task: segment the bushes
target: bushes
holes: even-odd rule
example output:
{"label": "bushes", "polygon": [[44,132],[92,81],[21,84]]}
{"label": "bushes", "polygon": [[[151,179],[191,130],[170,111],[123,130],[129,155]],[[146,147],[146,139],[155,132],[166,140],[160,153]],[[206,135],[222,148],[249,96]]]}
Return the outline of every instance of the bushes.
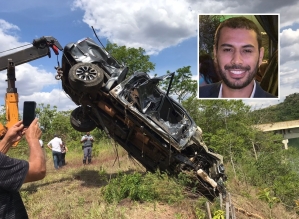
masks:
{"label": "bushes", "polygon": [[109,203],[118,202],[123,199],[128,198],[137,201],[161,201],[169,203],[177,202],[185,197],[182,194],[183,188],[172,179],[165,174],[155,173],[156,174],[149,173],[145,174],[137,173],[138,172],[128,175],[121,173],[115,178],[111,180],[107,186],[103,188],[104,199]]}
{"label": "bushes", "polygon": [[254,186],[265,189],[265,188],[270,189],[274,196],[279,198],[282,202],[290,206],[294,206],[294,200],[298,199],[299,195],[299,176],[297,171],[292,167],[293,159],[295,158],[292,158],[297,151],[292,150],[283,150],[277,151],[270,153],[261,153],[256,161],[253,157],[243,154],[241,159],[237,161],[238,170],[238,175],[241,180]]}

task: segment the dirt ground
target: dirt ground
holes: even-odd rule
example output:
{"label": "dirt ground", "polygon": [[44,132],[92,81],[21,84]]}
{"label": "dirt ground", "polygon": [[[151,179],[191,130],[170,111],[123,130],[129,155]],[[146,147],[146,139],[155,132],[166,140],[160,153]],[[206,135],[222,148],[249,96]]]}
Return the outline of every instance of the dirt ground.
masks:
{"label": "dirt ground", "polygon": [[119,208],[121,208],[125,209],[125,215],[129,217],[127,218],[134,219],[143,219],[141,218],[151,219],[195,219],[196,217],[194,213],[188,206],[181,205],[175,204],[177,205],[169,205],[161,203],[136,203],[129,199],[123,199],[118,205]]}

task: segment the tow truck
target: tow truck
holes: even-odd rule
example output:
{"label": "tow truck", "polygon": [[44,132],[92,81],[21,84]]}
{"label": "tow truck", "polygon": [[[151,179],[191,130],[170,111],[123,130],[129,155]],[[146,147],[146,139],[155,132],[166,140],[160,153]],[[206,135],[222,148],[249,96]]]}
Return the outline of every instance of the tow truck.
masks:
{"label": "tow truck", "polygon": [[34,39],[31,46],[16,52],[0,57],[0,71],[7,69],[7,87],[5,99],[6,115],[6,121],[7,121],[6,125],[0,124],[0,139],[2,139],[6,133],[7,129],[16,123],[19,119],[18,100],[18,96],[17,89],[15,86],[16,77],[15,74],[15,66],[35,60],[46,56],[51,57],[51,48],[57,56],[59,54],[59,50],[62,51],[63,49],[59,42],[53,37],[49,36],[44,36],[38,39]]}
{"label": "tow truck", "polygon": [[[61,80],[63,90],[78,107],[71,112],[70,123],[75,130],[82,132],[87,132],[97,128],[102,130],[128,152],[130,156],[137,160],[149,171],[153,172],[157,170],[164,171],[170,174],[177,175],[183,172],[188,174],[193,180],[190,186],[197,188],[197,192],[212,200],[221,193],[225,196],[226,190],[224,184],[226,177],[222,156],[210,150],[202,139],[202,132],[183,106],[170,97],[169,93],[173,79],[174,73],[151,78],[146,72],[136,72],[132,75],[127,77],[128,69],[125,64],[121,64],[102,47],[88,37],[78,41],[67,44],[63,49],[57,40],[52,37],[42,37],[34,41],[30,48],[0,58],[0,63],[8,62],[7,66],[1,63],[0,70],[7,69],[8,85],[6,99],[6,110],[8,123],[1,133],[5,133],[4,129],[8,128],[18,120],[18,95],[14,83],[15,79],[14,66],[49,55],[51,47],[57,56],[59,51],[63,51],[61,66],[56,67],[57,72],[56,79]],[[168,87],[165,91],[159,87],[160,81],[168,81]]]}

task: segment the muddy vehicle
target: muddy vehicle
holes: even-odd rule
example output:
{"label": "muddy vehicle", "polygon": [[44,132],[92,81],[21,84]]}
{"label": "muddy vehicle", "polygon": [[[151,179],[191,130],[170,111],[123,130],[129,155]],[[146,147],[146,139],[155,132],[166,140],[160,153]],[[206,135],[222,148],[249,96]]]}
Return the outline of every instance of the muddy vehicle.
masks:
{"label": "muddy vehicle", "polygon": [[[104,48],[99,46],[90,37],[74,43],[69,43],[64,47],[62,59],[62,67],[57,69],[57,79],[61,79],[63,89],[78,106],[71,114],[70,121],[73,128],[81,132],[86,132],[98,128],[103,130],[129,153],[132,157],[138,161],[149,171],[154,171],[158,170],[177,175],[182,172],[187,173],[194,179],[194,184],[200,193],[212,200],[221,193],[226,193],[223,184],[225,176],[222,156],[209,150],[201,138],[202,133],[188,113],[182,106],[169,96],[170,89],[174,73],[152,78],[146,72],[136,72],[131,76],[127,77],[128,69],[125,65],[121,64],[108,53]],[[168,80],[169,85],[167,91],[160,90],[159,83],[164,80]]]}

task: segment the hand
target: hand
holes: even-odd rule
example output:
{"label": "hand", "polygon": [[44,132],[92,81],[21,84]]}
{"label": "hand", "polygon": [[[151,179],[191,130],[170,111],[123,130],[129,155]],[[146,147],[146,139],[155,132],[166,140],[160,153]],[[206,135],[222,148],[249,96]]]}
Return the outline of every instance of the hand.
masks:
{"label": "hand", "polygon": [[40,139],[42,133],[39,127],[38,120],[36,117],[32,122],[28,128],[25,132],[25,136],[27,141],[29,142],[31,140],[36,139]]}
{"label": "hand", "polygon": [[20,140],[24,134],[26,129],[24,128],[23,121],[20,121],[18,122],[10,128],[8,130],[3,140],[6,140],[8,144],[12,145],[14,143]]}

